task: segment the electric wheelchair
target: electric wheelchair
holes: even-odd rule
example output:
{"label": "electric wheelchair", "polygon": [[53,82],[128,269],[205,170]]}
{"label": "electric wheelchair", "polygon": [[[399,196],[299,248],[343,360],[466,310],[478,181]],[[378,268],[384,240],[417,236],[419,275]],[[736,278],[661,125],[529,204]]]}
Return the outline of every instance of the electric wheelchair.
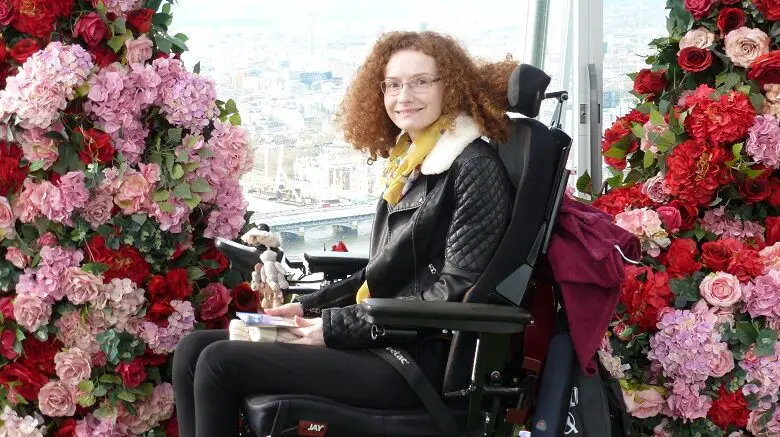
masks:
{"label": "electric wheelchair", "polygon": [[[510,105],[507,112],[524,116],[511,118],[511,134],[506,144],[495,144],[515,192],[511,221],[498,248],[480,277],[462,302],[427,302],[372,298],[362,302],[374,327],[372,335],[392,345],[394,340],[413,338],[421,331],[440,330],[452,338],[443,387],[433,387],[397,348],[379,348],[376,353],[392,364],[409,382],[420,397],[424,408],[412,410],[375,410],[340,404],[327,399],[303,395],[258,395],[245,397],[243,415],[254,437],[277,436],[448,436],[518,436],[521,424],[534,423],[533,436],[562,436],[569,406],[573,370],[577,364],[570,344],[554,350],[550,344],[569,341],[567,336],[553,336],[554,324],[561,319],[561,303],[554,283],[538,274],[544,258],[569,175],[566,165],[572,141],[560,128],[561,106],[568,97],[567,92],[545,93],[551,77],[530,65],[521,65],[511,75],[508,94]],[[348,252],[305,253],[305,260],[287,259],[291,266],[322,274],[325,281],[339,280],[361,269],[369,261],[366,257]],[[227,240],[217,240],[217,247],[231,260],[233,268],[251,271],[263,248],[252,248]],[[548,126],[536,120],[542,101],[549,98],[558,100],[552,123]],[[301,294],[316,291],[317,285],[292,282],[288,293]],[[543,375],[545,361],[563,369],[563,374]],[[534,408],[540,402],[546,402],[545,409]]]}

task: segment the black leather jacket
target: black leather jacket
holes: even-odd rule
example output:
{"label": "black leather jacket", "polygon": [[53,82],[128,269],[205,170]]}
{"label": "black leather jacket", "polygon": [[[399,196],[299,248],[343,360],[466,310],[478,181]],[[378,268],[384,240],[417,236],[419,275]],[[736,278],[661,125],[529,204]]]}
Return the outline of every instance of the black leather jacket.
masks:
{"label": "black leather jacket", "polygon": [[361,306],[356,305],[355,296],[364,279],[368,281],[371,297],[453,301],[460,301],[475,282],[495,251],[508,223],[511,207],[510,184],[500,159],[492,147],[480,138],[469,143],[444,172],[438,174],[420,175],[395,208],[382,199],[378,203],[372,234],[369,263],[365,268],[344,280],[327,286],[312,294],[297,297],[307,316],[322,315],[325,345],[337,348],[365,348],[379,345],[370,336],[371,325],[366,321]]}

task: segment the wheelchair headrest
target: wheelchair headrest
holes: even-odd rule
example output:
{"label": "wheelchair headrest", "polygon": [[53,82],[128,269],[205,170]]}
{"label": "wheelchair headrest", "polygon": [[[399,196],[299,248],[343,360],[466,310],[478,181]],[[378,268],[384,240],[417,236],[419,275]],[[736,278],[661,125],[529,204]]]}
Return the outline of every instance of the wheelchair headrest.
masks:
{"label": "wheelchair headrest", "polygon": [[508,111],[519,113],[528,117],[532,118],[536,117],[539,113],[542,102],[545,97],[545,92],[552,78],[541,70],[533,66],[526,64],[521,64],[512,73],[509,81],[507,95],[509,103]]}

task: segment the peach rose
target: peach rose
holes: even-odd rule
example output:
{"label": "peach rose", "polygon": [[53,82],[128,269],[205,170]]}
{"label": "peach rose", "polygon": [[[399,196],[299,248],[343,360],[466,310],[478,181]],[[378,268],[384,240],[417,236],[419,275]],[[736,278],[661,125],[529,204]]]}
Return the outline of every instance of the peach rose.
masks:
{"label": "peach rose", "polygon": [[770,270],[775,269],[780,269],[780,242],[776,242],[774,245],[766,247],[760,251],[760,255],[763,262],[765,266],[764,274],[768,274]]}
{"label": "peach rose", "polygon": [[68,300],[75,304],[80,304],[95,300],[102,294],[103,283],[100,277],[84,271],[78,267],[70,267],[65,271],[64,278],[62,285]]}
{"label": "peach rose", "polygon": [[57,353],[54,358],[56,373],[59,378],[63,381],[74,386],[82,381],[90,378],[91,372],[91,358],[89,354],[76,347],[69,349],[69,350]]}
{"label": "peach rose", "polygon": [[16,219],[15,215],[7,198],[0,195],[0,240],[7,238],[12,238],[15,234],[14,226]]}
{"label": "peach rose", "polygon": [[639,418],[647,418],[655,416],[660,413],[665,401],[661,393],[658,389],[652,387],[642,390],[630,390],[622,389],[624,400],[627,408],[627,412],[633,416]]}
{"label": "peach rose", "polygon": [[18,247],[11,246],[7,248],[5,259],[12,263],[16,267],[20,269],[24,269],[28,265],[29,261],[29,257],[24,254]]}
{"label": "peach rose", "polygon": [[714,306],[724,307],[728,307],[739,301],[742,295],[739,279],[735,276],[724,272],[712,273],[704,278],[700,284],[699,289],[702,296],[708,303]]}
{"label": "peach rose", "polygon": [[51,306],[38,297],[27,294],[22,294],[17,296],[14,302],[13,315],[18,324],[25,328],[28,332],[32,332],[38,329],[39,327],[48,323],[52,312]]}
{"label": "peach rose", "polygon": [[52,417],[60,417],[71,416],[76,412],[75,395],[75,389],[61,381],[51,381],[42,387],[38,395],[39,407],[42,414]]}
{"label": "peach rose", "polygon": [[765,98],[761,111],[762,115],[772,115],[776,117],[780,117],[780,84],[764,84]]}
{"label": "peach rose", "polygon": [[152,51],[153,45],[152,41],[143,34],[139,38],[135,39],[131,38],[125,41],[126,55],[128,64],[137,63],[143,63],[151,58],[153,53]]}
{"label": "peach rose", "polygon": [[679,43],[679,49],[678,53],[683,49],[689,47],[694,47],[706,49],[715,43],[717,37],[714,33],[703,27],[699,27],[688,31],[681,39]]}
{"label": "peach rose", "polygon": [[732,61],[736,65],[744,68],[748,68],[756,58],[769,52],[770,37],[765,33],[759,29],[745,27],[741,27],[728,33],[725,38],[725,50],[726,54]]}
{"label": "peach rose", "polygon": [[721,377],[725,375],[734,369],[734,359],[733,355],[731,351],[725,348],[720,354],[717,361],[712,364],[711,372],[711,376],[717,377]]}
{"label": "peach rose", "polygon": [[122,209],[123,214],[133,214],[138,211],[150,201],[149,194],[151,188],[146,178],[140,173],[133,171],[132,173],[128,171],[125,176],[113,201]]}

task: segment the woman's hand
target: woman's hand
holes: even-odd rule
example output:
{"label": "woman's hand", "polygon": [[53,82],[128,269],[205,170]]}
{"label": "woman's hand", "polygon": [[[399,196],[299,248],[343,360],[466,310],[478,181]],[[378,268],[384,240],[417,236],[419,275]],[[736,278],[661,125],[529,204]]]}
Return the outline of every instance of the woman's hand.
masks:
{"label": "woman's hand", "polygon": [[303,317],[303,309],[301,304],[296,302],[297,303],[288,303],[276,308],[269,308],[264,310],[266,314],[273,316],[288,317]]}
{"label": "woman's hand", "polygon": [[293,334],[299,336],[299,339],[289,342],[294,344],[317,345],[317,346],[324,345],[323,322],[321,317],[309,319],[305,319],[296,315],[294,320],[298,328],[290,328],[289,331]]}

